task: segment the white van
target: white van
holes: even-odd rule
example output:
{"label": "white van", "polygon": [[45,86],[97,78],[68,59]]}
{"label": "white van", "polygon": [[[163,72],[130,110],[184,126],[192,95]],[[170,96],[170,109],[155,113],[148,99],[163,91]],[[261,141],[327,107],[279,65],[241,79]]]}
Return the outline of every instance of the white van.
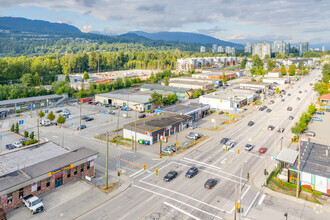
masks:
{"label": "white van", "polygon": [[43,119],[41,123],[42,126],[47,126],[51,125],[51,121],[48,119]]}

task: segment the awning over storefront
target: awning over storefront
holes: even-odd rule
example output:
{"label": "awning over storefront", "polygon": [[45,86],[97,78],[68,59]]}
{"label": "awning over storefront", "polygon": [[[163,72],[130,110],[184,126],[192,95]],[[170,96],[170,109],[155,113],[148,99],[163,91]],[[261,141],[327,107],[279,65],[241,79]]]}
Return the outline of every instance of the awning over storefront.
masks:
{"label": "awning over storefront", "polygon": [[282,162],[292,165],[294,164],[298,156],[298,151],[293,150],[284,148],[284,149],[281,150],[281,151],[276,158],[276,160]]}

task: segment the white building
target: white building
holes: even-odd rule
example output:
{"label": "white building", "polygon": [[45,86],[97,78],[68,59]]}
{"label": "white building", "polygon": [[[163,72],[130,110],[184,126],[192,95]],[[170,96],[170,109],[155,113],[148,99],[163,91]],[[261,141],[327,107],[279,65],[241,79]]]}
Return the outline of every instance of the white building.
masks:
{"label": "white building", "polygon": [[227,46],[225,47],[225,51],[227,54],[231,54],[231,47]]}
{"label": "white building", "polygon": [[218,46],[217,48],[217,52],[220,53],[224,53],[224,48],[222,46]]}
{"label": "white building", "polygon": [[249,42],[248,41],[245,45],[245,52],[248,53],[252,53],[252,44]]}
{"label": "white building", "polygon": [[299,55],[302,56],[305,52],[309,51],[309,43],[307,42],[301,42],[299,46]]}
{"label": "white building", "polygon": [[322,51],[325,52],[325,46],[322,46]]}
{"label": "white building", "polygon": [[216,53],[217,51],[217,44],[212,44],[212,53]]}
{"label": "white building", "polygon": [[206,52],[206,50],[205,46],[201,46],[200,49],[201,54],[202,53]]}
{"label": "white building", "polygon": [[253,55],[257,55],[262,59],[264,59],[267,54],[270,56],[271,54],[270,48],[270,44],[269,44],[265,42],[263,43],[258,43],[260,42],[253,44]]}
{"label": "white building", "polygon": [[272,52],[275,53],[280,53],[289,54],[290,48],[290,44],[288,42],[284,41],[274,41],[272,45]]}
{"label": "white building", "polygon": [[266,83],[273,83],[271,84],[275,83],[283,85],[288,83],[288,79],[286,78],[263,78],[263,82]]}

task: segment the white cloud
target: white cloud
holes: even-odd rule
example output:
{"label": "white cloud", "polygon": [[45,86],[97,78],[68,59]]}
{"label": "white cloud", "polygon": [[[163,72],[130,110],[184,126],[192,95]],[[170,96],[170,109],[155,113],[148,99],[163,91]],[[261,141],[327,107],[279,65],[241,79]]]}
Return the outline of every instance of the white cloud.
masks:
{"label": "white cloud", "polygon": [[82,29],[81,30],[82,32],[87,33],[91,31],[92,31],[92,25],[84,25]]}

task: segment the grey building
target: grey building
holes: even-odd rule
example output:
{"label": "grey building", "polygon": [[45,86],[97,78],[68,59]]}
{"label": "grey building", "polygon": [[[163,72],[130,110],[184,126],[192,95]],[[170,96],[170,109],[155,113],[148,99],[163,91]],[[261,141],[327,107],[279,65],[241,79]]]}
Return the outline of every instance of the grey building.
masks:
{"label": "grey building", "polygon": [[217,44],[212,44],[212,53],[216,53],[217,51]]}
{"label": "grey building", "polygon": [[202,53],[206,52],[206,50],[205,46],[201,46],[200,49],[201,54]]}
{"label": "grey building", "polygon": [[299,55],[302,56],[305,52],[309,51],[309,42],[301,42],[299,46]]}
{"label": "grey building", "polygon": [[245,50],[243,50],[247,53],[252,53],[252,44],[249,42],[248,41],[245,45]]}
{"label": "grey building", "polygon": [[289,43],[285,41],[274,41],[272,45],[272,52],[275,53],[280,53],[289,54],[290,48],[290,43]]}
{"label": "grey building", "polygon": [[270,44],[266,43],[267,42],[262,43],[256,42],[258,43],[253,44],[253,55],[257,55],[262,59],[264,59],[267,54],[270,56],[271,55]]}

